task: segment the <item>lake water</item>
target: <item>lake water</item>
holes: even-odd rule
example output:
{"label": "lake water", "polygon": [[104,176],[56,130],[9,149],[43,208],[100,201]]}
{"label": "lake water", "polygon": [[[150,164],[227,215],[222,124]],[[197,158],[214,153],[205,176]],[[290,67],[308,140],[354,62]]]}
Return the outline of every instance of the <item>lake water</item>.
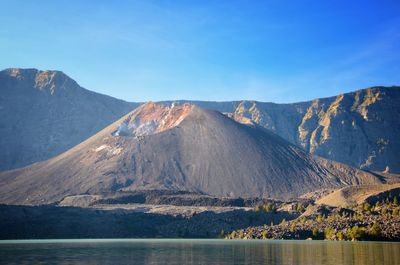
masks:
{"label": "lake water", "polygon": [[285,264],[305,264],[309,265],[316,264],[321,265],[330,264],[334,265],[351,264],[363,265],[368,264],[400,265],[400,243],[370,242],[339,242],[317,241],[282,241],[278,240],[260,241],[247,241],[167,239],[121,239],[99,240],[32,240],[0,241],[0,264],[132,264],[272,264],[276,265]]}

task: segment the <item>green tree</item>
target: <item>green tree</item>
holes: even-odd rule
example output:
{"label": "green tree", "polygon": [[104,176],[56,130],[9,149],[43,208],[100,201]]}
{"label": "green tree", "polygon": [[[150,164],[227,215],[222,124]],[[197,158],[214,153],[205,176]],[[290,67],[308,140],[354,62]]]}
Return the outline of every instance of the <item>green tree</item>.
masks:
{"label": "green tree", "polygon": [[337,239],[341,241],[344,240],[344,235],[342,231],[339,231],[336,235]]}
{"label": "green tree", "polygon": [[371,205],[368,203],[364,203],[363,206],[363,210],[369,213],[371,212]]}
{"label": "green tree", "polygon": [[220,231],[220,238],[224,238],[225,237],[225,233],[223,229]]}
{"label": "green tree", "polygon": [[319,237],[319,230],[316,228],[315,227],[312,231],[312,237],[315,239]]}
{"label": "green tree", "polygon": [[358,220],[363,221],[364,220],[364,216],[361,212],[358,216]]}
{"label": "green tree", "polygon": [[301,213],[304,212],[305,209],[303,204],[302,203],[298,203],[296,207],[296,211]]}
{"label": "green tree", "polygon": [[340,219],[340,215],[337,213],[336,213],[333,218],[334,220],[334,221],[338,222]]}
{"label": "green tree", "polygon": [[380,224],[374,223],[370,229],[369,234],[374,237],[379,237],[381,233],[381,229],[379,225]]}
{"label": "green tree", "polygon": [[334,239],[335,233],[333,228],[327,227],[329,228],[324,229],[325,240],[326,239],[330,240]]}
{"label": "green tree", "polygon": [[320,223],[323,221],[323,217],[320,215],[318,215],[316,220],[319,224]]}
{"label": "green tree", "polygon": [[385,216],[387,215],[388,211],[388,209],[386,208],[382,208],[381,210],[381,214]]}
{"label": "green tree", "polygon": [[292,222],[290,226],[290,231],[293,232],[296,230],[296,223],[294,222]]}
{"label": "green tree", "polygon": [[398,200],[397,196],[395,196],[393,202],[395,205],[398,205]]}
{"label": "green tree", "polygon": [[255,212],[257,212],[261,211],[261,206],[260,205],[256,205],[254,209]]}
{"label": "green tree", "polygon": [[399,215],[400,215],[400,208],[398,207],[393,210],[393,215],[396,215],[394,216]]}
{"label": "green tree", "polygon": [[348,232],[348,237],[352,240],[359,240],[363,238],[365,231],[364,229],[357,226],[355,226],[351,228]]}
{"label": "green tree", "polygon": [[265,229],[262,233],[262,239],[265,239],[263,240],[268,239],[268,233]]}
{"label": "green tree", "polygon": [[264,211],[267,212],[273,212],[275,210],[273,204],[269,203],[267,205],[266,203],[263,207]]}

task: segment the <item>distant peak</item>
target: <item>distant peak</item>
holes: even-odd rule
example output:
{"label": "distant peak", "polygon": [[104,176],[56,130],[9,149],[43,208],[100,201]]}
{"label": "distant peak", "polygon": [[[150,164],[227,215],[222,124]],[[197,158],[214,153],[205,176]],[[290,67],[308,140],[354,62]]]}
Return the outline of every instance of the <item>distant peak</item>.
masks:
{"label": "distant peak", "polygon": [[136,109],[118,126],[117,130],[113,132],[113,136],[141,136],[154,134],[162,132],[177,126],[184,120],[194,107],[192,104],[184,104],[176,105],[173,103],[168,106],[154,103],[150,101],[142,105]]}
{"label": "distant peak", "polygon": [[58,89],[64,89],[71,86],[76,86],[77,84],[76,82],[61,71],[53,70],[40,70],[33,68],[9,68],[1,71],[10,77],[19,80],[24,80],[28,82],[33,82],[33,86],[37,89],[50,92],[52,95]]}

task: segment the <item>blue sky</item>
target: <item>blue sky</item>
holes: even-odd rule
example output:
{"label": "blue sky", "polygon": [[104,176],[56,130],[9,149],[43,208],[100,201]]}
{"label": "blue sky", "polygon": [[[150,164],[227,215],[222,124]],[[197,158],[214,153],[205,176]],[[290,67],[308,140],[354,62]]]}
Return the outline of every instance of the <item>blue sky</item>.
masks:
{"label": "blue sky", "polygon": [[130,101],[165,100],[171,99],[228,100],[249,99],[284,103],[299,101],[328,96],[376,85],[400,85],[400,1],[282,1],[91,1],[87,0],[53,1],[0,1],[0,68],[17,67],[62,70],[85,88]]}

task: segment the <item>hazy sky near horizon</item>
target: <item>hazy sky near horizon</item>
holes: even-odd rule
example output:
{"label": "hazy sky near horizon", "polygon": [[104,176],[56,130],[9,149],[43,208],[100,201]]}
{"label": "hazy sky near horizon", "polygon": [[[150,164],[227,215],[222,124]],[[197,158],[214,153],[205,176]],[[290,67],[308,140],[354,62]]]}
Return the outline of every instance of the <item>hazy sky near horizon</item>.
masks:
{"label": "hazy sky near horizon", "polygon": [[0,0],[0,68],[16,67],[61,70],[74,79],[85,88],[129,101],[184,99],[211,100],[231,100],[248,99],[286,103],[328,96],[376,85],[400,85],[400,1],[281,1],[76,1],[8,1]]}

